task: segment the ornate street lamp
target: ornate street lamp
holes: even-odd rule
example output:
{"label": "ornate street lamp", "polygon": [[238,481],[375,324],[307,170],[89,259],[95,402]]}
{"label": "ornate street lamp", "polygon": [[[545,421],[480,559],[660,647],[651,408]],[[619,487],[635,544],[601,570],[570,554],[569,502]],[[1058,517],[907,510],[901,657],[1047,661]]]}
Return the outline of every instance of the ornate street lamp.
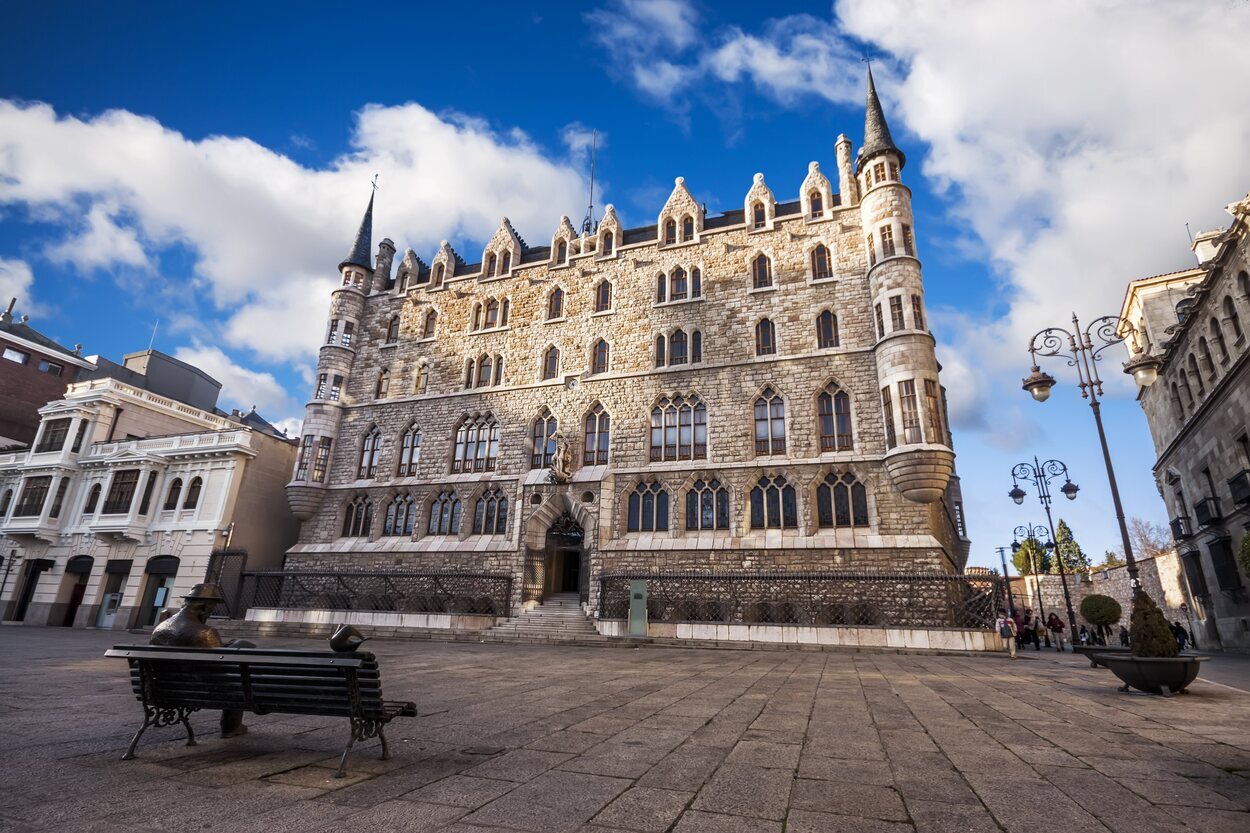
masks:
{"label": "ornate street lamp", "polygon": [[[1070,500],[1074,500],[1079,490],[1078,486],[1071,482],[1066,463],[1053,459],[1040,463],[1035,456],[1032,463],[1025,461],[1012,468],[1013,489],[1008,493],[1017,504],[1021,504],[1026,494],[1017,481],[1032,482],[1037,490],[1039,500],[1046,513],[1050,535],[1047,549],[1055,549],[1056,534],[1052,516],[1050,482],[1061,475],[1065,480],[1059,491]],[[1057,561],[1069,625],[1075,633],[1076,623],[1062,554],[1057,553]],[[1045,533],[1046,528],[1029,526],[1016,528],[1016,535],[1025,534],[1032,538],[1034,529]]]}
{"label": "ornate street lamp", "polygon": [[[1011,547],[1013,554],[1017,554],[1021,547],[1021,536],[1025,540],[1033,538],[1039,541],[1046,530],[1040,526],[1026,525],[1017,527],[1014,531],[1014,538]],[[1044,624],[1047,618],[1040,580],[1040,567],[1030,551],[1029,558],[1029,566],[1033,573],[1037,590],[1037,596],[1040,615]],[[1048,541],[1041,546],[1048,551],[1053,549],[1053,542]],[[1027,600],[1027,578],[1025,584]]]}
{"label": "ornate street lamp", "polygon": [[[1157,381],[1161,360],[1142,349],[1139,331],[1128,321],[1116,316],[1105,316],[1097,319],[1083,330],[1075,314],[1072,319],[1073,332],[1058,328],[1047,328],[1034,335],[1028,348],[1033,361],[1032,374],[1023,381],[1023,388],[1039,402],[1045,402],[1057,380],[1039,369],[1038,357],[1061,356],[1076,369],[1082,397],[1089,399],[1094,415],[1125,555],[1127,572],[1135,595],[1140,589],[1137,569],[1100,413],[1099,397],[1103,392],[1097,364],[1104,349],[1131,339],[1130,360],[1122,364],[1124,371],[1133,376],[1139,386],[1146,387]],[[1069,499],[1075,498],[1075,484],[1069,494],[1066,483],[1062,490]]]}

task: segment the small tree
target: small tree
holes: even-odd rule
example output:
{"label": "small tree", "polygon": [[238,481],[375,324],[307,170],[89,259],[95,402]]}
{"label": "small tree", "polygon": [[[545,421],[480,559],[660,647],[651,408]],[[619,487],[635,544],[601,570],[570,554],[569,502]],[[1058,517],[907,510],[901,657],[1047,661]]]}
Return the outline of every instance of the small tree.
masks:
{"label": "small tree", "polygon": [[1133,517],[1129,522],[1129,532],[1130,540],[1136,555],[1141,558],[1152,558],[1172,550],[1174,546],[1168,529],[1163,525],[1151,522],[1139,517]]}
{"label": "small tree", "polygon": [[1099,594],[1092,594],[1083,599],[1080,605],[1081,616],[1088,622],[1096,627],[1100,635],[1106,640],[1106,636],[1109,632],[1109,627],[1119,622],[1122,616],[1122,608],[1118,601],[1111,597]]}
{"label": "small tree", "polygon": [[1126,562],[1122,555],[1118,552],[1113,550],[1106,550],[1104,556],[1103,562],[1097,566],[1107,569],[1125,566]]}
{"label": "small tree", "polygon": [[1050,569],[1050,557],[1040,542],[1034,538],[1027,538],[1021,544],[1018,550],[1012,554],[1012,563],[1020,575],[1030,575],[1038,572],[1047,573]]}
{"label": "small tree", "polygon": [[1162,612],[1148,594],[1140,589],[1135,595],[1131,617],[1130,630],[1131,649],[1134,656],[1149,658],[1155,657],[1160,658],[1176,657],[1179,652],[1179,646]]}
{"label": "small tree", "polygon": [[1069,527],[1064,520],[1060,519],[1056,528],[1055,555],[1050,572],[1057,572],[1060,558],[1066,571],[1073,574],[1088,571],[1090,564],[1090,560],[1075,540]]}

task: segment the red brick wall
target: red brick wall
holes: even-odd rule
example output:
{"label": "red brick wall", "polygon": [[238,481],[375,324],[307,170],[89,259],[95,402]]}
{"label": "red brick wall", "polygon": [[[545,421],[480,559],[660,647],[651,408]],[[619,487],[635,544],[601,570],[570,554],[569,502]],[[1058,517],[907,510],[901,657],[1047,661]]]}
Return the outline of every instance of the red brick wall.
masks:
{"label": "red brick wall", "polygon": [[[67,387],[74,379],[79,369],[52,354],[42,354],[0,337],[0,350],[9,347],[32,355],[26,366],[0,358],[0,435],[26,443],[32,442],[35,438],[40,420],[37,410],[49,402],[61,398]],[[38,371],[38,364],[41,357],[55,362],[64,368],[60,377]]]}

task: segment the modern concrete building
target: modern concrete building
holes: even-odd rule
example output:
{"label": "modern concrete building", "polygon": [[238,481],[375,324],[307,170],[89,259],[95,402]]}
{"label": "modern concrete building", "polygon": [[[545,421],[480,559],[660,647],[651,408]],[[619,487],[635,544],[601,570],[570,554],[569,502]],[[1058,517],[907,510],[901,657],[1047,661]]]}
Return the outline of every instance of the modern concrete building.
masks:
{"label": "modern concrete building", "polygon": [[558,593],[579,593],[588,611],[597,611],[601,579],[608,575],[727,571],[742,576],[838,569],[962,572],[969,547],[939,371],[926,318],[921,265],[902,151],[895,147],[869,76],[864,145],[855,156],[847,136],[836,138],[832,181],[815,161],[793,179],[798,195],[781,201],[759,173],[745,190],[741,209],[710,217],[680,177],[652,226],[624,228],[612,206],[580,231],[562,217],[547,246],[529,246],[505,217],[476,262],[468,263],[445,241],[427,265],[409,248],[396,267],[390,239],[372,251],[372,199],[333,294],[298,459],[286,492],[303,528],[285,563],[291,570],[470,570],[512,576],[513,609]]}
{"label": "modern concrete building", "polygon": [[1158,382],[1139,391],[1139,402],[1147,418],[1156,448],[1155,478],[1168,512],[1194,605],[1199,640],[1213,647],[1250,649],[1250,599],[1247,595],[1247,571],[1236,555],[1244,545],[1250,521],[1250,351],[1246,331],[1250,321],[1250,196],[1227,207],[1234,220],[1228,228],[1200,233],[1192,245],[1199,264],[1194,268],[1134,281],[1129,285],[1121,314],[1140,331],[1143,349],[1162,360]]}
{"label": "modern concrete building", "polygon": [[5,621],[84,627],[144,627],[154,623],[160,609],[209,575],[230,585],[239,570],[279,567],[284,550],[295,541],[296,525],[282,491],[295,457],[295,444],[254,412],[225,414],[215,408],[220,384],[203,372],[155,350],[127,355],[122,366],[91,356],[91,369],[59,399],[40,408],[41,425],[32,447],[0,454],[0,547],[5,560],[0,575],[0,611]]}

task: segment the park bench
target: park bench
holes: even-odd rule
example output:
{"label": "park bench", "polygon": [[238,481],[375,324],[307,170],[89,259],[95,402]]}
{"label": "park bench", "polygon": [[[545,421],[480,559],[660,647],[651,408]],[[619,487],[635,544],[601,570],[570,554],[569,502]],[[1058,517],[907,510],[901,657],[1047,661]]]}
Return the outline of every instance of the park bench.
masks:
{"label": "park bench", "polygon": [[342,755],[336,777],[344,777],[347,757],[356,741],[379,737],[384,761],[390,757],[384,728],[394,717],[416,717],[416,703],[382,700],[379,665],[372,653],[248,648],[196,648],[142,645],[118,645],[106,652],[107,657],[125,658],[129,663],[132,688],[144,711],[144,719],[122,760],[132,759],[141,736],[147,728],[184,724],[190,747],[196,743],[188,715],[200,709],[249,711],[260,715],[272,713],[347,717],[350,721],[350,737]]}

